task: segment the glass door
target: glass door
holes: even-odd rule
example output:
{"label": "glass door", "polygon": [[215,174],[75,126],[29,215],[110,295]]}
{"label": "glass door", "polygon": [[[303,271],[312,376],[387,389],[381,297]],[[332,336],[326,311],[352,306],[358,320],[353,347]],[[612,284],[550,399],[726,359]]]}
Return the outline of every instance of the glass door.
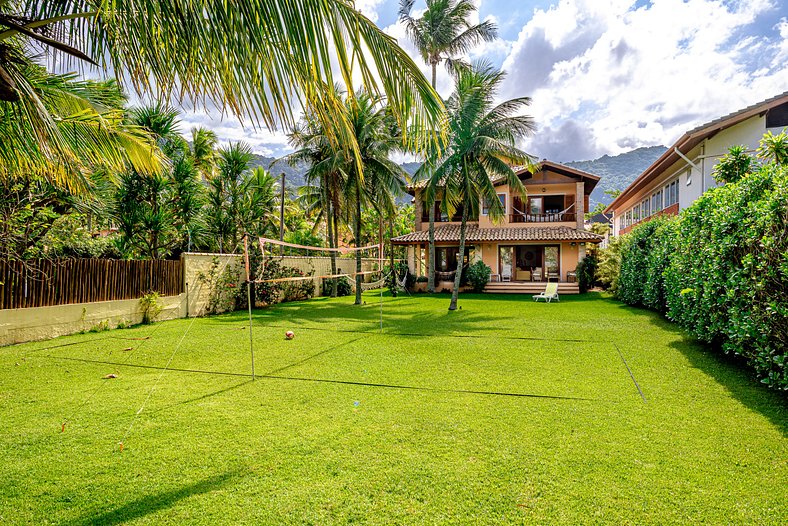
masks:
{"label": "glass door", "polygon": [[514,253],[514,246],[499,246],[499,272],[502,280],[506,279],[507,275],[509,279],[511,279],[513,267]]}
{"label": "glass door", "polygon": [[548,279],[552,278],[555,280],[560,280],[559,250],[559,246],[546,246],[544,249],[544,260],[545,274]]}

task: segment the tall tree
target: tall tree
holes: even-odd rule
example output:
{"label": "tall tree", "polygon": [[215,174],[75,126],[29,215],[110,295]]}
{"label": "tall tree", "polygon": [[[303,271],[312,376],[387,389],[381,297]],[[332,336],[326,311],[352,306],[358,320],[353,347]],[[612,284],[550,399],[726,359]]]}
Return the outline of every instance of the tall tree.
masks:
{"label": "tall tree", "polygon": [[[471,0],[426,0],[426,9],[420,18],[414,18],[411,14],[415,0],[400,0],[399,16],[405,27],[408,35],[422,55],[422,59],[431,67],[431,85],[435,90],[437,78],[437,66],[443,61],[451,72],[463,62],[456,57],[465,54],[483,41],[491,41],[497,38],[497,29],[494,23],[488,20],[472,26],[467,19],[478,9]],[[435,293],[435,242],[434,238],[435,220],[435,195],[429,191],[422,194],[424,198],[423,206],[429,206],[429,220],[428,235],[429,247],[428,292]],[[426,169],[431,168],[433,159],[428,158],[425,164]],[[436,152],[436,149],[427,149],[427,152]]]}
{"label": "tall tree", "polygon": [[494,182],[503,181],[515,192],[525,192],[522,183],[511,166],[525,165],[535,171],[534,158],[516,147],[517,140],[532,134],[535,128],[532,118],[518,113],[530,103],[530,98],[525,97],[513,99],[494,105],[495,95],[504,77],[504,73],[484,64],[473,67],[461,67],[458,72],[455,91],[447,102],[450,132],[449,144],[438,161],[429,184],[432,188],[443,187],[445,204],[450,216],[460,207],[462,212],[460,232],[458,264],[449,310],[456,310],[464,256],[467,222],[469,215],[478,216],[480,199],[484,199],[490,204],[489,214],[494,221],[499,219],[506,213],[497,197]]}
{"label": "tall tree", "polygon": [[[330,248],[338,248],[338,239],[339,219],[344,208],[343,188],[345,183],[345,172],[341,168],[346,156],[335,148],[328,139],[321,123],[315,119],[305,116],[296,128],[289,136],[289,141],[297,150],[286,158],[291,165],[306,163],[309,167],[306,174],[306,186],[299,190],[299,201],[310,215],[315,215],[315,228],[322,217],[326,223],[326,233]],[[330,251],[331,275],[337,274],[336,252]],[[337,279],[331,279],[331,297],[337,297]]]}
{"label": "tall tree", "polygon": [[[406,175],[402,168],[390,159],[390,155],[401,143],[394,133],[390,113],[381,100],[360,91],[355,97],[348,97],[345,102],[348,120],[352,123],[356,141],[359,146],[357,158],[349,158],[344,169],[346,175],[346,195],[352,205],[352,216],[354,237],[356,247],[363,246],[362,235],[362,210],[364,206],[394,208],[394,195],[404,187]],[[361,304],[362,262],[362,253],[356,250],[356,291],[355,304]]]}
{"label": "tall tree", "polygon": [[207,229],[215,240],[220,252],[232,252],[236,250],[244,234],[248,233],[254,235],[270,234],[275,225],[274,216],[279,204],[275,178],[268,172],[260,167],[250,171],[250,164],[253,158],[251,147],[245,143],[239,141],[219,150],[218,173],[210,182],[206,215]]}
{"label": "tall tree", "polygon": [[159,103],[130,110],[130,120],[150,134],[169,161],[166,167],[151,175],[130,169],[120,177],[116,198],[115,217],[119,224],[123,248],[131,255],[143,255],[153,258],[165,257],[174,251],[189,249],[194,241],[199,239],[202,232],[200,217],[204,188],[199,182],[190,149],[180,133],[177,111]]}
{"label": "tall tree", "polygon": [[[4,0],[0,6],[0,74],[0,100],[39,111],[34,90],[20,66],[19,58],[35,52],[30,43],[56,50],[67,68],[74,60],[96,63],[105,71],[112,71],[123,85],[131,86],[138,94],[155,94],[156,98],[205,103],[271,128],[293,125],[292,107],[299,103],[324,123],[334,146],[351,151],[358,149],[349,123],[332,87],[336,79],[351,87],[359,79],[369,91],[385,95],[402,127],[411,120],[419,129],[435,129],[443,116],[443,105],[411,59],[392,38],[356,10],[348,0],[250,0],[243,2],[218,2],[210,0]],[[56,121],[50,114],[32,112],[42,117],[30,120],[29,148],[43,152],[58,146],[53,133],[46,133]],[[64,148],[54,148],[58,157],[67,153]]]}

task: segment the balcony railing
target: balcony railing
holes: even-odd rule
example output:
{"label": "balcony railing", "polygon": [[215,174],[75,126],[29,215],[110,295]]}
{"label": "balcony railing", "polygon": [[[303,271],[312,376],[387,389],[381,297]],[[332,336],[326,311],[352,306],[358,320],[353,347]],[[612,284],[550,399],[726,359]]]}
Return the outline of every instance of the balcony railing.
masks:
{"label": "balcony railing", "polygon": [[511,214],[509,217],[509,223],[541,223],[564,222],[576,222],[576,214],[573,212],[556,212],[554,213],[532,214],[523,213]]}

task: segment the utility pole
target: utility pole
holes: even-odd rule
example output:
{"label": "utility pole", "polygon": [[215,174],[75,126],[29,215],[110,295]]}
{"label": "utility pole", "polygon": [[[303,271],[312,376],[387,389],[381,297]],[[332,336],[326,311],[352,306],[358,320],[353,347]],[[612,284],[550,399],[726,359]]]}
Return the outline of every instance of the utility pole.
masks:
{"label": "utility pole", "polygon": [[[283,171],[281,174],[281,194],[280,217],[280,227],[279,242],[283,241],[284,233],[284,216],[285,194],[285,179],[286,175]],[[280,245],[280,256],[284,255],[283,254],[283,245]]]}

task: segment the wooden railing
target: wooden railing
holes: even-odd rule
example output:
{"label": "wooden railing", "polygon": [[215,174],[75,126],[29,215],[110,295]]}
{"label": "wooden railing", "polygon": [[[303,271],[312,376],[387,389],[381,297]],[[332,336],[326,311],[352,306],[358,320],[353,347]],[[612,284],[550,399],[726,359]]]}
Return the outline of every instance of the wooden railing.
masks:
{"label": "wooden railing", "polygon": [[564,222],[576,222],[576,214],[573,212],[558,212],[556,213],[534,214],[510,214],[509,219],[509,223],[541,223]]}
{"label": "wooden railing", "polygon": [[0,309],[24,308],[127,299],[136,299],[153,290],[164,296],[183,293],[183,260],[117,260],[95,259],[64,259],[51,260],[0,261]]}

